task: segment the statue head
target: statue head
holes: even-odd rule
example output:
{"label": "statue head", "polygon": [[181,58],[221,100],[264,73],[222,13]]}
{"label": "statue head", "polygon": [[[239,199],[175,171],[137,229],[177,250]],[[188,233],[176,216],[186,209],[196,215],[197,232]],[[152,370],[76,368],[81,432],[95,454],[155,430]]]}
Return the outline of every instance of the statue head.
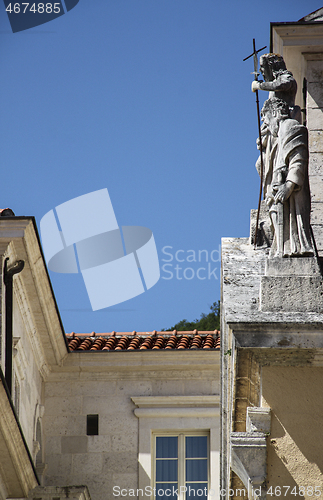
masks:
{"label": "statue head", "polygon": [[280,54],[268,53],[270,54],[265,54],[260,57],[260,70],[264,77],[266,81],[270,81],[274,80],[277,75],[282,72],[286,70],[286,66],[283,58]]}
{"label": "statue head", "polygon": [[261,113],[263,122],[267,125],[272,135],[277,136],[279,128],[280,121],[290,118],[290,112],[288,104],[284,100],[274,97],[265,101]]}

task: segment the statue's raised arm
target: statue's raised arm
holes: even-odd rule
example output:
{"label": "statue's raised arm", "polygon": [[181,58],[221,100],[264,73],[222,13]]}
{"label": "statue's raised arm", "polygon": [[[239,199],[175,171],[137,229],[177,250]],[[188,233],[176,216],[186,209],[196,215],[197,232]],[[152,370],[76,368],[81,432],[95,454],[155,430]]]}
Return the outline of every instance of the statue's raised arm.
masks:
{"label": "statue's raised arm", "polygon": [[291,72],[287,70],[283,57],[277,54],[265,54],[260,57],[260,69],[265,81],[252,81],[252,91],[260,90],[269,91],[269,98],[276,97],[286,102],[290,109],[290,114],[291,118],[301,122],[301,112],[300,107],[295,105],[295,98],[297,90],[297,83]]}

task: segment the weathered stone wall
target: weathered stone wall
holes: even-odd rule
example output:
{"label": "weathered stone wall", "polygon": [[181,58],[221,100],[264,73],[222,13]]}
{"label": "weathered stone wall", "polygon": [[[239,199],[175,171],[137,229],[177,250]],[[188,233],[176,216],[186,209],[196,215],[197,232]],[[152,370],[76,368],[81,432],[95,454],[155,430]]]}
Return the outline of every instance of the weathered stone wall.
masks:
{"label": "weathered stone wall", "polygon": [[306,75],[307,83],[307,125],[309,133],[309,173],[312,204],[311,222],[318,251],[320,256],[323,256],[323,154],[323,53],[317,53],[313,54],[304,54],[307,61],[307,71]]}
{"label": "weathered stone wall", "polygon": [[[45,485],[65,486],[79,484],[87,484],[92,500],[113,499],[113,486],[128,490],[139,488],[139,466],[138,462],[139,444],[139,419],[134,413],[136,406],[131,398],[138,396],[182,396],[219,394],[219,352],[155,352],[102,352],[93,353],[89,352],[69,354],[62,368],[52,373],[45,385],[45,408],[44,421],[46,474]],[[99,436],[86,436],[86,416],[90,414],[99,414]],[[198,418],[189,420],[188,430],[193,430]],[[177,429],[181,428],[181,419],[177,418]]]}

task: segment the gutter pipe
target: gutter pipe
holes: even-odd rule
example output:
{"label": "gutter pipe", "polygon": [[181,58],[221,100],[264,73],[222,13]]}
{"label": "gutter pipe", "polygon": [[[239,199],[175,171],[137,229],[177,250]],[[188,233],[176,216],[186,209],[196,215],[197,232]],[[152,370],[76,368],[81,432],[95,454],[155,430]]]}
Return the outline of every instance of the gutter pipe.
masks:
{"label": "gutter pipe", "polygon": [[12,395],[12,363],[13,341],[13,276],[21,272],[24,267],[24,260],[19,260],[10,267],[8,269],[8,264],[9,258],[6,258],[4,263],[3,274],[3,280],[5,287],[5,378],[10,396]]}

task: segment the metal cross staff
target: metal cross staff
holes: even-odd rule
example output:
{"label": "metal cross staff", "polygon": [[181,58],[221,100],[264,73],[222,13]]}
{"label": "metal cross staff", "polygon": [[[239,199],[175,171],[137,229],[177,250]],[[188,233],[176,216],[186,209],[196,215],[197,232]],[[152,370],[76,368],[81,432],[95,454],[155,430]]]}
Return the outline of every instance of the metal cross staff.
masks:
{"label": "metal cross staff", "polygon": [[[261,124],[259,104],[258,90],[256,90],[257,118],[258,116],[258,129],[260,149],[261,168],[260,183],[260,189],[257,215],[255,232],[254,243],[254,247],[258,246],[257,245],[257,238],[259,219],[262,192],[263,178],[263,170],[264,172],[263,163],[263,153],[261,135]],[[255,75],[255,80],[257,82],[259,73],[258,70],[258,53],[266,48],[266,46],[256,51],[255,39],[253,39],[253,53],[244,59],[243,58],[243,62],[253,56],[254,62],[254,72],[251,73]]]}

